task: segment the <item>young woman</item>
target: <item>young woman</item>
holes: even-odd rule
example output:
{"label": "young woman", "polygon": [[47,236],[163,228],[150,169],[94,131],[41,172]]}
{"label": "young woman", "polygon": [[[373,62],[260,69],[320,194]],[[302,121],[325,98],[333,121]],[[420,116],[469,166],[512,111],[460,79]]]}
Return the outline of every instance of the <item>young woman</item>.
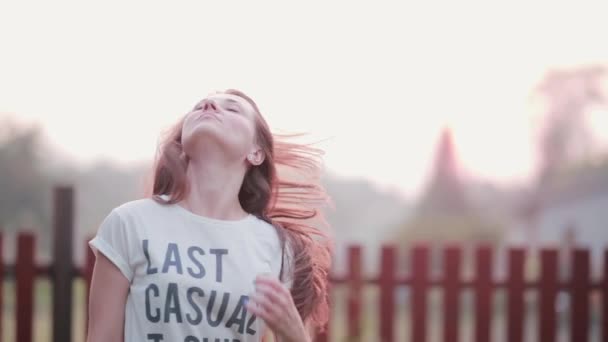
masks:
{"label": "young woman", "polygon": [[328,317],[327,279],[330,257],[330,246],[325,234],[315,225],[324,220],[320,208],[327,198],[319,182],[319,151],[308,146],[290,143],[273,136],[254,101],[238,90],[227,90],[204,98],[171,129],[159,148],[153,171],[153,184],[146,198],[125,203],[113,209],[101,224],[96,236],[89,243],[96,256],[89,301],[88,342],[127,341],[214,342],[261,341],[268,328],[277,341],[294,342],[312,341],[313,332],[324,325]]}

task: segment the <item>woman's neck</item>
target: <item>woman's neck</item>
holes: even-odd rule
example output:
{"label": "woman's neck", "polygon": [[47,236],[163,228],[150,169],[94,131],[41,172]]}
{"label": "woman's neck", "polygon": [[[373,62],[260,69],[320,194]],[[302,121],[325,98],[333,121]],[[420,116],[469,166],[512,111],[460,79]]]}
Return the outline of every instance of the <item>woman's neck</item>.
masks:
{"label": "woman's neck", "polygon": [[242,218],[247,215],[241,206],[238,197],[245,171],[243,166],[236,163],[230,163],[199,159],[197,160],[190,160],[187,169],[186,174],[189,190],[185,198],[180,204],[194,213],[199,215],[217,219],[232,220],[237,220]]}

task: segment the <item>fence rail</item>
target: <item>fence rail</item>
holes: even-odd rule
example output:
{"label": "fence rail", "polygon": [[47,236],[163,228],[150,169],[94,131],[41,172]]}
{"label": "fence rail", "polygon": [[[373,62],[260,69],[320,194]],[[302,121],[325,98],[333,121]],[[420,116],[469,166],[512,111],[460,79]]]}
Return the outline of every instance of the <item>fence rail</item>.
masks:
{"label": "fence rail", "polygon": [[[419,245],[409,250],[411,263],[410,272],[407,276],[398,275],[398,247],[386,246],[381,249],[379,274],[370,278],[363,275],[363,247],[357,246],[348,247],[347,274],[340,276],[329,276],[332,284],[345,286],[347,290],[346,311],[346,334],[354,340],[362,334],[363,292],[365,286],[372,285],[379,287],[379,324],[376,340],[386,342],[396,341],[396,289],[407,286],[410,294],[410,341],[423,342],[428,340],[429,328],[427,320],[429,291],[438,287],[443,293],[443,342],[459,342],[460,296],[463,290],[472,290],[475,301],[474,305],[473,336],[475,342],[490,341],[492,334],[492,299],[495,291],[504,290],[507,296],[506,313],[506,342],[520,342],[524,340],[524,295],[527,290],[537,291],[538,297],[538,329],[536,339],[542,342],[556,340],[557,322],[556,301],[559,291],[566,291],[571,297],[570,333],[569,340],[573,342],[589,341],[590,293],[594,291],[601,293],[602,306],[601,319],[601,341],[608,342],[608,249],[604,252],[603,277],[598,281],[592,281],[590,274],[590,252],[585,249],[574,249],[571,255],[571,279],[564,281],[559,278],[558,251],[554,249],[541,249],[540,254],[540,273],[536,280],[525,279],[526,250],[512,247],[507,253],[507,273],[503,280],[494,280],[493,273],[495,252],[490,246],[477,246],[474,252],[474,274],[472,279],[462,279],[463,249],[458,246],[448,246],[442,250],[443,274],[439,278],[431,277],[430,246]],[[34,295],[34,281],[40,277],[49,278],[53,285],[53,341],[71,341],[72,307],[72,279],[83,278],[87,286],[86,299],[94,263],[94,255],[84,240],[86,259],[83,267],[74,267],[71,242],[73,229],[72,188],[58,188],[55,194],[55,210],[54,233],[64,238],[54,238],[54,258],[52,264],[40,265],[35,264],[36,239],[32,233],[20,233],[17,237],[17,257],[14,265],[5,264],[2,258],[3,236],[0,232],[0,308],[4,302],[2,296],[4,279],[8,277],[15,279],[16,299],[16,342],[32,342]],[[315,338],[320,342],[328,342],[333,322],[330,321],[326,331]],[[0,332],[2,330],[2,313],[0,309]]]}

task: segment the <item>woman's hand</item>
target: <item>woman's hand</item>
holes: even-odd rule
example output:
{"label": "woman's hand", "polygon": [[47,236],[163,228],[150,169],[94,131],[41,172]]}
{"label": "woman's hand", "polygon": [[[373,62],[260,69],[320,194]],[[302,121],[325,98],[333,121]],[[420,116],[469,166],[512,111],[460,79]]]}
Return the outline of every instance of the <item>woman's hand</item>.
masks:
{"label": "woman's hand", "polygon": [[276,278],[266,275],[260,275],[255,279],[256,291],[250,297],[247,306],[247,310],[262,318],[271,330],[276,334],[280,341],[289,342],[309,342],[310,338],[305,328],[288,289]]}

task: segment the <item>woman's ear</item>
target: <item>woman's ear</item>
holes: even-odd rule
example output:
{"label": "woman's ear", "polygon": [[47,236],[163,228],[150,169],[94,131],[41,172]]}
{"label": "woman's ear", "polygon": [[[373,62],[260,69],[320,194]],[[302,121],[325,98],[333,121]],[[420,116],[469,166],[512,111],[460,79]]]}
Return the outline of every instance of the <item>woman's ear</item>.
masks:
{"label": "woman's ear", "polygon": [[257,166],[261,164],[264,160],[264,154],[262,150],[260,149],[256,149],[256,150],[251,152],[247,155],[247,159],[249,163],[255,166]]}

